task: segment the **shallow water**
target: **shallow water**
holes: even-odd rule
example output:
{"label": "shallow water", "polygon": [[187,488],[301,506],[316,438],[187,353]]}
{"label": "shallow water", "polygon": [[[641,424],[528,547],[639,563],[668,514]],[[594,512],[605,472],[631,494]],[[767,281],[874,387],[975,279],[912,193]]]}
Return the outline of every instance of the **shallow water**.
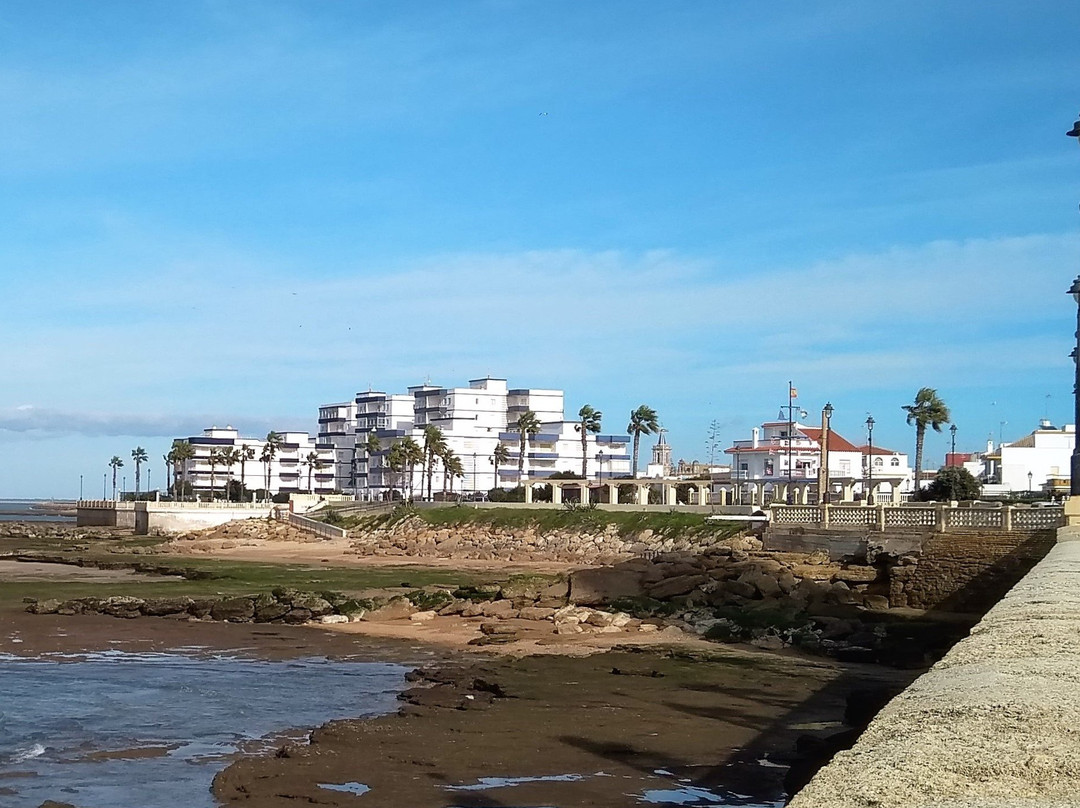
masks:
{"label": "shallow water", "polygon": [[273,746],[275,735],[300,727],[313,727],[331,719],[389,712],[403,683],[407,667],[383,663],[331,661],[319,658],[274,661],[162,654],[107,652],[69,657],[55,656],[33,659],[0,656],[0,804],[8,808],[34,808],[47,799],[77,803],[82,808],[212,808],[216,803],[209,791],[212,778],[238,749],[251,750]]}

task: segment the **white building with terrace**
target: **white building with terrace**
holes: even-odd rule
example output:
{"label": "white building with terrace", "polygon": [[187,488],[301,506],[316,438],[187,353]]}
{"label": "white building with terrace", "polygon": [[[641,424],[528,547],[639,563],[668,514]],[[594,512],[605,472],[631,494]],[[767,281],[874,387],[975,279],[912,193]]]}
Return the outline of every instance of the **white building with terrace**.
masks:
{"label": "white building with terrace", "polygon": [[826,424],[816,428],[795,421],[778,420],[765,422],[752,430],[750,440],[737,440],[724,452],[732,457],[731,483],[720,486],[723,493],[741,504],[761,505],[776,502],[796,504],[808,504],[821,502],[823,441],[828,447],[827,498],[829,502],[900,502],[911,492],[913,476],[906,454],[878,446],[856,445],[829,427],[825,441]]}
{"label": "white building with terrace", "polygon": [[[402,395],[369,390],[357,394],[351,405],[333,404],[320,407],[320,440],[333,442],[337,487],[367,501],[403,496],[439,498],[446,487],[448,494],[478,494],[496,487],[517,486],[521,480],[539,480],[560,472],[582,473],[582,442],[578,422],[565,420],[563,390],[509,388],[506,380],[488,377],[469,381],[468,386],[447,388],[427,383],[411,387]],[[421,463],[411,474],[389,468],[389,455],[394,444],[409,438],[423,447],[425,426],[438,426],[446,444],[461,463],[463,474],[456,479],[447,475],[440,460],[435,461],[430,488]],[[629,437],[589,433],[585,445],[586,474],[592,478],[630,475]],[[541,423],[541,431],[526,442],[523,476],[518,474],[519,438],[514,426],[520,415],[531,409]],[[509,459],[496,465],[496,447],[504,446]]]}
{"label": "white building with terrace", "polygon": [[[220,428],[212,426],[199,435],[180,439],[190,444],[195,455],[179,469],[181,480],[186,479],[194,494],[204,499],[210,498],[212,492],[223,495],[229,480],[239,481],[250,491],[267,490],[269,494],[290,493],[331,494],[335,492],[334,466],[335,454],[332,445],[315,442],[307,432],[288,431],[280,432],[281,443],[270,462],[262,461],[266,439],[242,436],[231,426]],[[219,458],[221,450],[235,449],[241,459],[230,466],[224,465]]]}

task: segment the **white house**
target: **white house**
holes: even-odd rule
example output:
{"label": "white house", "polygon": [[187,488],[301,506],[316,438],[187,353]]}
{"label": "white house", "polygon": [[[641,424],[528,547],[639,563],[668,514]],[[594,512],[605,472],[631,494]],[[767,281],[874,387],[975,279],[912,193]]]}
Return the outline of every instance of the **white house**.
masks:
{"label": "white house", "polygon": [[1071,476],[1071,458],[1075,441],[1075,425],[1068,424],[1058,429],[1045,419],[1030,434],[1014,442],[1001,444],[997,453],[989,452],[984,458],[986,465],[984,477],[989,483],[992,491],[1000,486],[1000,493],[1039,492],[1047,494],[1061,493],[1062,481],[1068,481]]}
{"label": "white house", "polygon": [[[518,484],[519,437],[513,426],[521,414],[532,409],[541,423],[541,432],[526,443],[524,479],[541,479],[559,471],[581,472],[582,444],[577,422],[564,420],[564,398],[561,390],[509,389],[505,379],[486,378],[471,380],[467,387],[445,388],[427,383],[409,388],[406,394],[391,395],[374,391],[356,394],[353,441],[346,440],[350,414],[345,405],[324,405],[320,410],[320,439],[334,442],[338,487],[365,499],[387,498],[410,484],[401,473],[392,471],[387,464],[392,444],[409,437],[422,446],[425,426],[438,426],[448,447],[461,461],[465,476],[451,482],[456,493],[483,492],[495,487]],[[586,443],[590,477],[603,472],[605,478],[630,474],[626,437],[588,434]],[[426,479],[417,467],[411,481],[413,497],[426,496]],[[443,469],[437,460],[431,487],[433,494],[443,490]],[[496,469],[494,461],[495,448],[504,445],[510,458]]]}
{"label": "white house", "polygon": [[[748,504],[761,504],[776,500],[804,503],[819,501],[819,478],[821,467],[823,429],[802,424],[796,421],[779,420],[766,422],[752,429],[750,440],[736,440],[725,452],[733,457],[731,479],[736,501]],[[906,454],[879,446],[855,445],[831,428],[828,435],[829,502],[865,500],[868,493],[874,501],[900,501],[903,494],[911,490],[912,473]]]}
{"label": "white house", "polygon": [[[282,441],[270,462],[261,461],[266,443],[265,439],[240,436],[238,430],[230,426],[219,428],[215,426],[204,430],[201,435],[181,439],[190,444],[194,450],[194,457],[186,462],[179,473],[192,487],[195,494],[209,496],[211,491],[224,492],[229,479],[240,481],[251,491],[266,489],[270,494],[307,492],[327,494],[335,492],[334,469],[335,454],[332,445],[315,443],[307,432],[286,431],[278,433]],[[217,460],[220,450],[237,449],[241,460],[230,467]]]}

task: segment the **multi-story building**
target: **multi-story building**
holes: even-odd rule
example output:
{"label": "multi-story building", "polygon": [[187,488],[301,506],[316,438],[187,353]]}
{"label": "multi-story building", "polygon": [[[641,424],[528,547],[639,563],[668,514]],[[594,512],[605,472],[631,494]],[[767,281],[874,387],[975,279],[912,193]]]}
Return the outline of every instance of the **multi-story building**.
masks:
{"label": "multi-story building", "polygon": [[[215,426],[204,430],[201,435],[181,439],[190,444],[194,450],[194,457],[186,462],[180,472],[181,478],[186,480],[196,495],[210,495],[211,491],[224,492],[229,479],[240,481],[250,491],[265,489],[271,494],[305,492],[327,494],[335,492],[335,453],[332,444],[314,442],[308,433],[291,431],[280,432],[281,443],[270,462],[261,461],[266,443],[265,439],[241,437],[236,429],[230,426],[219,428]],[[216,457],[221,450],[237,449],[241,460],[231,467],[224,466]]]}
{"label": "multi-story building", "polygon": [[[582,463],[580,423],[564,420],[564,392],[557,390],[508,389],[506,379],[485,378],[470,381],[468,387],[446,388],[428,383],[408,388],[407,394],[389,395],[371,390],[356,395],[354,439],[351,443],[326,429],[327,437],[334,441],[338,487],[367,500],[397,496],[411,489],[414,498],[441,493],[445,479],[456,493],[483,492],[499,486],[518,484],[519,478],[539,480],[559,471],[581,473]],[[449,450],[460,460],[464,474],[459,480],[446,480],[441,462],[435,462],[429,491],[421,462],[410,473],[389,468],[389,454],[394,443],[410,438],[423,447],[425,426],[438,427]],[[593,479],[602,472],[605,478],[629,474],[628,437],[586,434],[587,474]],[[541,432],[527,441],[522,476],[518,471],[520,440],[514,426],[521,414],[531,409],[541,423]],[[333,424],[335,430],[344,429],[343,405],[327,405],[320,409],[320,423]],[[495,469],[495,449],[502,444],[510,458]]]}
{"label": "multi-story building", "polygon": [[[752,429],[750,440],[737,440],[725,452],[733,458],[731,478],[737,502],[759,504],[778,499],[801,503],[820,500],[818,488],[822,451],[822,429],[791,421],[770,421]],[[911,489],[912,472],[905,454],[879,446],[857,446],[830,428],[828,441],[829,502],[863,499],[870,493],[875,501],[889,500],[897,501]]]}
{"label": "multi-story building", "polygon": [[1009,443],[1001,443],[994,452],[992,442],[988,442],[987,452],[975,460],[983,466],[977,474],[984,482],[984,493],[991,495],[1006,495],[1023,492],[1038,492],[1048,495],[1057,495],[1066,490],[1071,474],[1071,458],[1075,441],[1075,425],[1067,424],[1060,428],[1054,427],[1048,420],[1042,419],[1036,429],[1019,440]]}

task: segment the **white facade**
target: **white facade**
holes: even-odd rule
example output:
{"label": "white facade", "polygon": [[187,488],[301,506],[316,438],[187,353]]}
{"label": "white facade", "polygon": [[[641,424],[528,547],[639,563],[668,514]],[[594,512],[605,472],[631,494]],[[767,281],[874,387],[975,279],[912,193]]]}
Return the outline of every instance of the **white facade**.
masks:
{"label": "white facade", "polygon": [[[542,424],[541,432],[526,444],[525,479],[541,479],[559,471],[581,472],[582,448],[578,422],[563,421],[563,391],[556,390],[508,389],[506,380],[490,378],[471,380],[468,387],[444,388],[429,383],[409,388],[407,394],[393,395],[372,391],[356,394],[354,431],[353,443],[336,439],[347,420],[339,417],[343,405],[327,405],[320,409],[320,423],[333,423],[338,487],[365,499],[381,499],[411,489],[414,499],[428,496],[427,479],[421,462],[411,474],[392,471],[388,465],[389,452],[394,443],[410,438],[423,447],[425,426],[438,426],[449,449],[460,459],[465,476],[449,481],[438,459],[434,465],[429,493],[438,495],[447,483],[454,493],[485,492],[495,487],[518,484],[519,441],[514,425],[521,413],[531,409]],[[592,476],[603,470],[604,478],[629,474],[628,437],[587,435],[588,474]],[[510,458],[496,469],[494,462],[495,448],[504,445]],[[372,434],[379,447],[368,449]],[[346,458],[350,458],[351,470],[346,471]]]}
{"label": "white facade", "polygon": [[[242,481],[250,491],[265,489],[271,494],[307,492],[329,494],[335,491],[334,465],[335,455],[333,445],[315,443],[307,432],[278,432],[283,442],[270,463],[260,461],[266,443],[265,439],[241,437],[236,429],[230,426],[224,428],[210,427],[200,435],[181,439],[190,444],[195,452],[194,458],[186,462],[179,476],[191,485],[195,495],[209,495],[211,490],[224,493],[229,479]],[[252,458],[228,468],[219,462],[211,463],[211,454],[230,448],[251,450]]]}
{"label": "white facade", "polygon": [[1071,478],[1071,458],[1075,441],[1075,425],[1068,424],[1058,430],[1044,420],[1037,429],[1016,442],[1001,444],[998,454],[999,469],[996,481],[1008,492],[1053,491],[1047,485],[1048,481]]}
{"label": "white facade", "polygon": [[[736,500],[758,504],[779,496],[802,502],[816,497],[822,456],[822,429],[795,422],[771,421],[753,429],[749,440],[735,441],[725,452],[732,457],[732,482],[737,492]],[[912,489],[913,473],[906,454],[877,446],[857,446],[830,428],[828,439],[829,501],[834,502],[862,499],[872,490],[875,500],[897,500]]]}

